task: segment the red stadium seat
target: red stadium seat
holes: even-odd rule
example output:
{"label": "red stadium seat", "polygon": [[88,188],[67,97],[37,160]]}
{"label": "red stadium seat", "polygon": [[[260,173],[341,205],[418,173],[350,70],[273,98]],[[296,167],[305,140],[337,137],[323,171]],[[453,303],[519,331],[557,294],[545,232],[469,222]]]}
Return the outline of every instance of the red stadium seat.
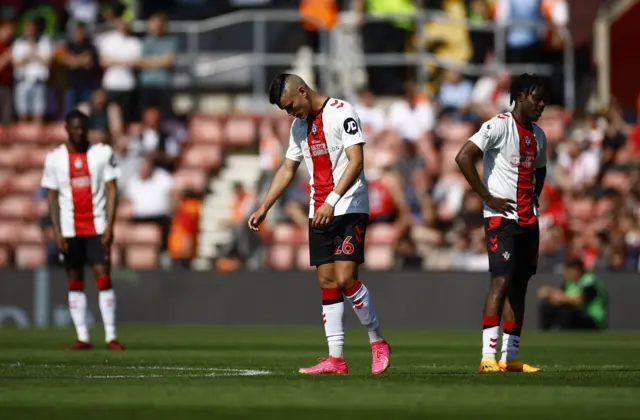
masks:
{"label": "red stadium seat", "polygon": [[392,268],[394,264],[394,251],[390,246],[378,245],[371,246],[368,246],[365,252],[365,260],[364,268],[371,270],[388,270]]}
{"label": "red stadium seat", "polygon": [[33,210],[32,198],[28,196],[10,196],[0,200],[0,217],[15,219],[27,219],[35,214]]}
{"label": "red stadium seat", "polygon": [[0,156],[0,168],[14,168],[23,167],[27,157],[27,154],[23,148],[15,148],[14,147],[10,148],[2,149]]}
{"label": "red stadium seat", "polygon": [[116,219],[120,221],[127,221],[131,219],[133,215],[133,206],[131,202],[127,200],[121,200],[118,204],[117,214],[116,215]]}
{"label": "red stadium seat", "polygon": [[14,245],[17,241],[17,233],[18,227],[16,224],[9,221],[0,221],[0,245]]}
{"label": "red stadium seat", "polygon": [[44,266],[46,263],[46,254],[45,247],[38,245],[24,245],[16,248],[15,255],[16,264],[19,268],[32,269],[38,268]]}
{"label": "red stadium seat", "polygon": [[12,142],[17,143],[45,143],[45,131],[42,126],[34,123],[16,123],[11,131],[11,136]]}
{"label": "red stadium seat", "polygon": [[366,233],[366,240],[368,244],[375,245],[390,245],[396,242],[396,238],[397,236],[395,227],[391,224],[374,224],[369,226]]}
{"label": "red stadium seat", "polygon": [[197,169],[205,171],[209,171],[220,166],[221,166],[223,160],[221,148],[217,145],[197,145],[186,150],[182,157],[180,167],[188,169]]}
{"label": "red stadium seat", "polygon": [[294,264],[294,247],[287,245],[274,245],[269,248],[269,265],[272,269],[277,270],[288,270],[292,268]]}
{"label": "red stadium seat", "polygon": [[241,147],[250,147],[256,143],[257,129],[255,121],[250,118],[232,118],[227,121],[224,132],[226,143],[232,146]]}
{"label": "red stadium seat", "polygon": [[311,271],[315,269],[314,267],[310,265],[310,257],[309,248],[305,246],[306,247],[297,247],[297,265],[298,269],[305,271]]}
{"label": "red stadium seat", "polygon": [[280,224],[275,227],[273,236],[273,240],[276,244],[293,245],[299,245],[301,242],[301,234],[300,230],[295,225],[291,224]]}
{"label": "red stadium seat", "polygon": [[223,139],[221,125],[219,121],[210,117],[194,116],[189,123],[189,138],[193,143],[200,144],[223,144]]}
{"label": "red stadium seat", "polygon": [[207,180],[206,175],[203,171],[199,170],[189,169],[182,169],[177,171],[174,175],[174,185],[176,189],[183,191],[187,189],[197,193],[202,193],[205,189]]}
{"label": "red stadium seat", "polygon": [[21,244],[36,245],[43,245],[45,241],[44,235],[42,229],[39,225],[35,224],[28,224],[19,227],[17,231],[17,235],[19,236],[19,240]]}
{"label": "red stadium seat", "polygon": [[29,167],[33,168],[37,168],[41,170],[44,166],[45,160],[47,155],[51,149],[44,149],[38,148],[33,150],[26,154],[26,163]]}
{"label": "red stadium seat", "polygon": [[158,264],[158,251],[156,247],[152,246],[128,246],[125,254],[126,258],[126,263],[129,268],[136,270],[149,270],[157,268]]}
{"label": "red stadium seat", "polygon": [[44,141],[48,144],[50,144],[54,147],[65,142],[67,137],[67,135],[64,123],[53,123],[46,126],[45,131],[45,137]]}
{"label": "red stadium seat", "polygon": [[8,248],[0,247],[0,268],[4,268],[8,267],[9,263],[9,252]]}
{"label": "red stadium seat", "polygon": [[134,224],[130,225],[129,232],[127,235],[127,243],[131,244],[152,246],[159,247],[162,240],[162,233],[161,228],[157,225],[149,223],[142,224]]}
{"label": "red stadium seat", "polygon": [[40,184],[42,177],[41,171],[29,171],[31,172],[24,173],[18,176],[16,176],[12,183],[11,187],[13,192],[17,193],[26,194],[33,194],[40,189]]}

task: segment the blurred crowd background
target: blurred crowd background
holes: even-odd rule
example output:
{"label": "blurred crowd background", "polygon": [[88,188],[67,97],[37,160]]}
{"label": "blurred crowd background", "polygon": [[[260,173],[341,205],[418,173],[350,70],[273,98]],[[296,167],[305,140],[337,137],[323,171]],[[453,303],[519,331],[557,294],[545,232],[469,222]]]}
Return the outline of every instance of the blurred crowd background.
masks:
{"label": "blurred crowd background", "polygon": [[[453,156],[484,120],[511,109],[508,91],[513,74],[545,67],[552,100],[539,123],[547,134],[549,145],[548,178],[541,201],[540,271],[557,271],[567,258],[580,258],[589,270],[638,271],[640,260],[640,128],[637,124],[640,107],[637,86],[623,88],[624,100],[613,94],[607,101],[595,100],[597,67],[593,57],[594,20],[606,5],[599,1],[533,0],[448,0],[416,2],[409,0],[188,1],[6,0],[0,7],[0,266],[34,267],[59,264],[40,180],[45,154],[64,139],[64,113],[78,107],[90,115],[90,140],[111,144],[122,168],[121,197],[112,262],[114,266],[141,269],[177,267],[226,271],[241,269],[309,269],[306,228],[310,185],[304,169],[272,212],[259,235],[248,233],[246,220],[264,194],[285,152],[291,119],[268,107],[258,88],[280,71],[296,71],[321,91],[355,102],[366,136],[366,176],[369,182],[372,224],[367,235],[367,269],[487,271],[488,263],[482,228],[482,204],[457,169]],[[275,62],[258,68],[252,61],[242,61],[260,39],[251,26],[220,34],[203,33],[196,37],[196,47],[180,22],[213,18],[212,28],[230,29],[221,19],[268,9],[291,13],[298,18],[267,29],[266,52],[293,56],[288,65]],[[419,65],[399,61],[386,65],[371,65],[365,58],[385,53],[431,56]],[[483,27],[508,20],[531,23],[506,29],[501,41]],[[572,78],[566,74],[567,41],[560,35],[569,27],[572,40],[570,55],[576,67]],[[428,11],[437,18],[420,25],[408,17]],[[359,69],[337,78],[343,58]],[[366,20],[392,13],[406,13],[404,18]],[[314,57],[325,55],[334,61],[314,67]],[[351,40],[336,46],[322,39]],[[567,82],[574,97],[567,99]]]}

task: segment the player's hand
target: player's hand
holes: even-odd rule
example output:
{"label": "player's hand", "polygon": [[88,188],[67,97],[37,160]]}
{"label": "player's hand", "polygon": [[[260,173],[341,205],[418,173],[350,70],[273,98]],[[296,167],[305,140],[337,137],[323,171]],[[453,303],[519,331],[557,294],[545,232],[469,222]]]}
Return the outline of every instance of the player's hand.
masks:
{"label": "player's hand", "polygon": [[327,228],[333,219],[334,209],[331,205],[325,203],[315,212],[312,224],[312,226],[318,228],[322,229]]}
{"label": "player's hand", "polygon": [[103,245],[108,249],[111,245],[113,241],[113,228],[111,227],[107,227],[104,231],[101,237],[101,241]]}
{"label": "player's hand", "polygon": [[59,231],[55,233],[56,239],[56,243],[59,251],[64,254],[67,252],[68,248],[66,240]]}
{"label": "player's hand", "polygon": [[248,222],[248,227],[253,231],[259,231],[259,228],[262,223],[266,217],[267,213],[267,211],[266,211],[261,208],[257,210],[249,217]]}
{"label": "player's hand", "polygon": [[516,204],[513,200],[494,196],[492,196],[484,201],[486,205],[497,212],[506,216],[506,214],[515,210],[515,204]]}

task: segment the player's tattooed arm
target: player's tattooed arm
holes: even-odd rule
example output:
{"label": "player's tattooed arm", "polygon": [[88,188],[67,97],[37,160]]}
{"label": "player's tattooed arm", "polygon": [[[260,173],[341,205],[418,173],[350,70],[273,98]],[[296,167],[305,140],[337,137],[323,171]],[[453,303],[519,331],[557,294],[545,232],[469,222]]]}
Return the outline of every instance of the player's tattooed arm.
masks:
{"label": "player's tattooed arm", "polygon": [[60,209],[58,195],[58,191],[53,189],[47,189],[47,197],[50,215],[53,227],[56,233],[61,233],[60,216]]}
{"label": "player's tattooed arm", "polygon": [[101,241],[103,245],[108,249],[111,245],[113,241],[113,231],[116,215],[118,198],[117,191],[117,184],[115,179],[105,183],[106,199],[107,225],[102,234]]}
{"label": "player's tattooed arm", "polygon": [[276,173],[273,179],[269,189],[260,208],[266,212],[271,208],[293,180],[300,164],[301,163],[290,159],[284,159],[284,161]]}

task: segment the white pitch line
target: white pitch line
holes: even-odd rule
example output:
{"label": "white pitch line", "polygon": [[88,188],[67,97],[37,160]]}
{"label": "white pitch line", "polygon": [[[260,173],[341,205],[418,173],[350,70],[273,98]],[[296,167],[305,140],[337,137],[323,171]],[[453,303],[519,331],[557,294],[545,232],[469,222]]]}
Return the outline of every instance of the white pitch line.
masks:
{"label": "white pitch line", "polygon": [[225,376],[252,376],[271,375],[272,371],[249,369],[226,368],[196,367],[170,366],[128,366],[106,365],[66,365],[60,364],[50,365],[48,364],[34,365],[25,364],[19,362],[10,364],[0,364],[0,366],[13,367],[31,367],[54,368],[74,368],[107,369],[130,370],[172,371],[199,372],[204,372],[198,375],[191,374],[183,375],[175,374],[165,375],[167,374],[160,375],[156,374],[152,375],[90,375],[82,377],[92,379],[117,379],[140,378],[166,378],[170,377],[191,378],[201,378]]}

